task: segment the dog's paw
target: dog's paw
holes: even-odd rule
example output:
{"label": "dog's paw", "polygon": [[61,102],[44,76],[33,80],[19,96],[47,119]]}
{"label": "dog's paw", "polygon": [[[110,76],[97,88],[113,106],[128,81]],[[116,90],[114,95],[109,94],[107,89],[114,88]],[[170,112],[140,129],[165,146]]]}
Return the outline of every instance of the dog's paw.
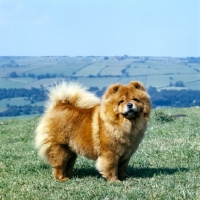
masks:
{"label": "dog's paw", "polygon": [[68,177],[65,177],[61,178],[57,178],[55,179],[61,182],[69,180],[69,178]]}

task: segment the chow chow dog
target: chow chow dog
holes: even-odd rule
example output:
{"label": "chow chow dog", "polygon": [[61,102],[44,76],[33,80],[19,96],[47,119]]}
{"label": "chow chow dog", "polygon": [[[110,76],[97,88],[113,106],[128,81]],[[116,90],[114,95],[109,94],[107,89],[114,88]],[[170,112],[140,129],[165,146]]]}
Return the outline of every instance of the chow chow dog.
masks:
{"label": "chow chow dog", "polygon": [[133,81],[126,85],[123,85],[119,83],[109,86],[101,99],[96,96],[77,83],[69,83],[63,82],[49,89],[48,95],[49,99],[46,104],[46,110],[40,121],[36,130],[36,134],[35,143],[40,155],[46,159],[47,163],[52,166],[55,179],[62,181],[69,180],[72,176],[73,167],[78,154],[96,161],[96,169],[110,182],[122,180],[126,179],[126,169],[131,157],[138,147],[145,133],[147,127],[147,123],[150,115],[151,105],[150,98],[142,84],[136,81]]}

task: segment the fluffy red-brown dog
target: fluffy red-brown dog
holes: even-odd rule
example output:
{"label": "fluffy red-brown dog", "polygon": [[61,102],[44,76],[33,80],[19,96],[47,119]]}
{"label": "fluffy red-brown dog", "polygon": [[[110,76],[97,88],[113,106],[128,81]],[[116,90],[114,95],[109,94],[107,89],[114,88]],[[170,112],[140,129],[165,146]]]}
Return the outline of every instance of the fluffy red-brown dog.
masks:
{"label": "fluffy red-brown dog", "polygon": [[101,174],[109,181],[114,181],[126,179],[126,171],[130,158],[137,149],[144,135],[150,114],[151,107],[150,98],[141,82],[133,81],[127,85],[117,84],[111,85],[106,91],[101,100],[81,86],[75,83],[62,83],[49,89],[49,100],[46,105],[46,111],[39,123],[36,132],[35,142],[39,152],[53,168],[53,174],[55,178],[61,181],[67,180],[72,177],[72,172],[74,164],[78,154],[86,157],[90,159],[96,160],[96,167]]}

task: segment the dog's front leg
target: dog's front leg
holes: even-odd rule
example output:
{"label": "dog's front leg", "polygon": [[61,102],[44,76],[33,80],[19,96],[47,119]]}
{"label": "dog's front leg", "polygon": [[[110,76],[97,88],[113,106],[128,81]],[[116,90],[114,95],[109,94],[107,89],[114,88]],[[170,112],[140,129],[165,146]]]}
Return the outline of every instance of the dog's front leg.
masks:
{"label": "dog's front leg", "polygon": [[122,161],[119,161],[118,170],[118,177],[120,181],[121,179],[121,181],[126,179],[127,177],[126,171],[128,164],[130,160],[130,158]]}
{"label": "dog's front leg", "polygon": [[118,156],[117,156],[111,152],[107,153],[109,152],[103,154],[99,157],[98,158],[96,163],[96,167],[98,170],[102,175],[105,178],[110,182],[112,182],[119,181],[118,176],[118,163],[119,159]]}

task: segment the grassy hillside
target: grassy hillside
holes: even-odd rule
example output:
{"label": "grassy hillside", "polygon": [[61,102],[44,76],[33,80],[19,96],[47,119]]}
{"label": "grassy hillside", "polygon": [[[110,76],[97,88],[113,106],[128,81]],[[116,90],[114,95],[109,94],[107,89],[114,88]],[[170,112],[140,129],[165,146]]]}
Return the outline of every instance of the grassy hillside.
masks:
{"label": "grassy hillside", "polygon": [[167,200],[176,199],[199,199],[200,195],[200,107],[195,107],[186,109],[170,109],[162,110],[165,114],[170,115],[183,114],[187,116],[181,118],[177,118],[170,122],[166,120],[160,121],[156,121],[156,114],[158,110],[153,110],[146,135],[136,154],[131,159],[128,170],[129,178],[125,181],[121,183],[109,183],[102,178],[94,168],[94,162],[81,157],[79,157],[75,165],[74,174],[74,178],[66,182],[61,183],[54,180],[51,173],[51,168],[45,164],[43,160],[39,159],[33,145],[34,136],[34,132],[39,118],[0,120],[0,135],[1,139],[0,152],[0,199],[12,200],[17,199],[87,199],[153,199],[163,199]]}

